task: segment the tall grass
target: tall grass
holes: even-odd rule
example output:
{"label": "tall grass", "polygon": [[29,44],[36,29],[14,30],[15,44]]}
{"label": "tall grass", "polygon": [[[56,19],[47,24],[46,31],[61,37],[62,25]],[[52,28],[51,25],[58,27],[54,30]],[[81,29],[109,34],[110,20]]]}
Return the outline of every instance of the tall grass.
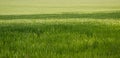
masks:
{"label": "tall grass", "polygon": [[[113,19],[111,20],[107,19],[109,20],[103,19],[105,20],[100,19],[96,20],[96,19],[74,19],[66,20],[68,19],[58,19],[57,17],[57,20],[53,19],[54,20],[44,20],[44,19],[39,22],[38,23],[39,19],[33,20],[26,19],[20,20],[0,20],[1,21],[0,26],[0,58],[119,58],[120,56],[120,35],[120,25],[119,20],[115,20]],[[30,21],[32,22],[29,22]],[[63,22],[64,21],[66,22]]]}

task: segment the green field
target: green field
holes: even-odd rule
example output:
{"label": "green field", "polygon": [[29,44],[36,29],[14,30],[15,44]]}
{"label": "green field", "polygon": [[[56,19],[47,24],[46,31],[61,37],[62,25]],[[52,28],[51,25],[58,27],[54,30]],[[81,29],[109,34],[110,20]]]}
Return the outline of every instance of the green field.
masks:
{"label": "green field", "polygon": [[46,1],[38,0],[33,1],[31,0],[15,0],[11,1],[7,0],[0,0],[0,58],[120,58],[120,5],[118,0],[100,0],[102,1],[92,0],[91,1],[85,0],[86,1],[81,0],[77,1],[77,0],[64,1],[64,0],[59,1],[53,0],[49,1],[45,0]]}

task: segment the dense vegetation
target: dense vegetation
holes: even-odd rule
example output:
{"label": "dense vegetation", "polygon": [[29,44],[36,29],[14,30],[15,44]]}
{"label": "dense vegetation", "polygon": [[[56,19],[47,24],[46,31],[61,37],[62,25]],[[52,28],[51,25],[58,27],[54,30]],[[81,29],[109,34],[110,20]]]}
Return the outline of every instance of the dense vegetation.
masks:
{"label": "dense vegetation", "polygon": [[3,58],[118,58],[120,57],[119,53],[120,55],[120,22],[119,18],[120,18],[119,12],[114,12],[116,13],[108,13],[82,14],[50,14],[32,15],[0,15],[0,57]]}
{"label": "dense vegetation", "polygon": [[120,0],[70,0],[0,0],[0,58],[120,58]]}
{"label": "dense vegetation", "polygon": [[112,12],[108,13],[110,12],[106,13],[94,13],[84,14],[70,13],[56,14],[40,14],[26,15],[0,15],[0,19],[63,19],[76,18],[87,18],[100,19],[116,19],[120,18],[120,11],[114,11],[116,12]]}

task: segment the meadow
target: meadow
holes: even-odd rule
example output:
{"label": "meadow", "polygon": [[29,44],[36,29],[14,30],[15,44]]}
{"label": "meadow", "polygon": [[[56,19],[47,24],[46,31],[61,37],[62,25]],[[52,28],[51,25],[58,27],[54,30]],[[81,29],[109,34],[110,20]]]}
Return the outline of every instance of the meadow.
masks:
{"label": "meadow", "polygon": [[118,58],[120,57],[119,53],[120,55],[120,22],[119,18],[120,18],[119,12],[112,12],[114,13],[99,14],[101,13],[95,14],[87,14],[83,15],[80,19],[80,14],[55,14],[57,15],[52,14],[46,15],[47,14],[31,15],[1,15],[0,18],[0,57],[3,58]]}
{"label": "meadow", "polygon": [[[45,5],[44,4],[39,5],[39,3],[35,2],[36,0],[33,3],[32,0],[29,0],[29,4],[28,4],[22,0],[20,1],[16,0],[10,1],[7,0],[3,1],[1,0],[0,5],[0,58],[120,58],[120,9],[119,5],[114,5],[114,3],[109,5],[104,4],[102,5],[97,5],[97,3],[94,5],[90,5],[87,3],[88,5],[73,5],[67,6],[70,4],[63,3],[63,5],[60,5],[54,6],[54,4],[49,4],[49,3]],[[43,3],[44,1],[40,2]],[[17,3],[20,2],[22,3]]]}

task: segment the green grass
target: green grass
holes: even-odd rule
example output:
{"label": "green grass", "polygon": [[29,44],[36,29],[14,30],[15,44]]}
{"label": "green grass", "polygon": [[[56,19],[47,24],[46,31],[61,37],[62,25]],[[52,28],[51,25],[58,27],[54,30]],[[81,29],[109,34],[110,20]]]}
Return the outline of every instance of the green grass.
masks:
{"label": "green grass", "polygon": [[11,1],[7,0],[1,0],[0,3],[0,58],[120,58],[120,8],[120,4],[118,0],[99,0],[101,1],[95,0],[68,0],[70,1],[58,0],[59,1],[53,0],[49,1],[45,0],[15,0]]}
{"label": "green grass", "polygon": [[68,20],[69,19],[58,19],[59,18],[55,19],[35,19],[29,20],[31,19],[25,19],[21,20],[21,19],[4,20],[0,20],[0,57],[3,58],[43,58],[119,58],[120,56],[120,35],[120,22],[118,18],[118,20],[110,19],[88,19],[77,18],[77,19],[73,18]]}
{"label": "green grass", "polygon": [[84,14],[74,13],[70,13],[56,14],[40,14],[26,15],[0,15],[0,19],[64,19],[77,18],[86,18],[99,19],[119,19],[120,17],[120,11],[115,11],[117,12],[112,12],[108,13],[110,12],[106,13],[102,12],[104,13],[94,13]]}

